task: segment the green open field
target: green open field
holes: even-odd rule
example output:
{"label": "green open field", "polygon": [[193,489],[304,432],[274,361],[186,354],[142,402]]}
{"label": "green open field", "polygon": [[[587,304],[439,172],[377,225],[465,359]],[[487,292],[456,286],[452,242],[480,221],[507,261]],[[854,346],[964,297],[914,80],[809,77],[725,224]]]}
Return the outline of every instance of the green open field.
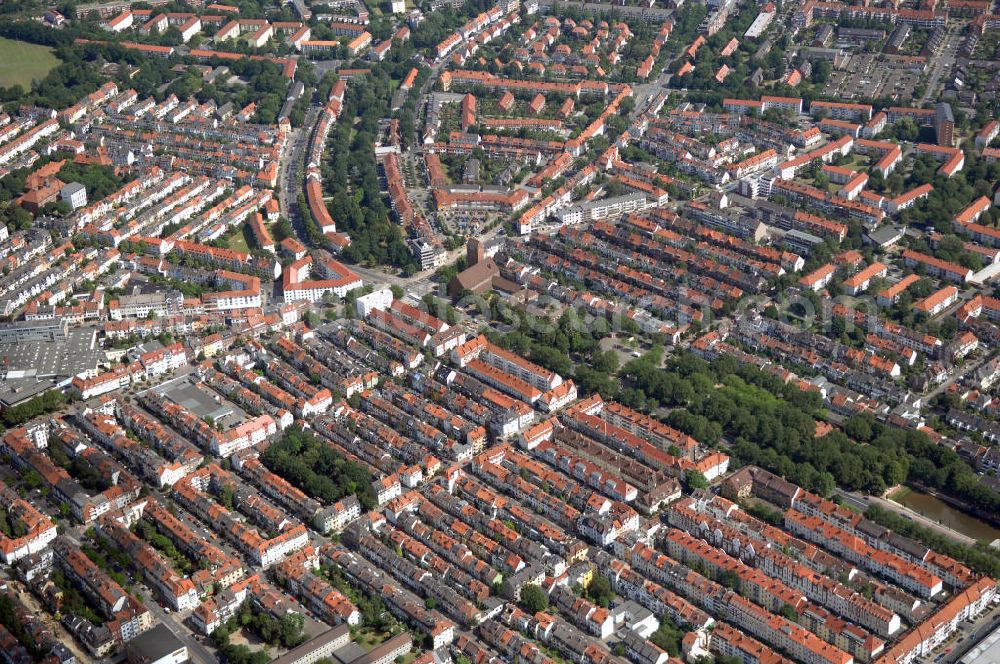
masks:
{"label": "green open field", "polygon": [[247,233],[249,229],[246,228],[246,222],[238,227],[229,231],[223,238],[226,248],[237,251],[244,252],[249,252],[249,247],[247,239]]}
{"label": "green open field", "polygon": [[9,87],[19,83],[26,89],[30,87],[32,80],[44,78],[47,73],[60,62],[53,54],[51,48],[25,42],[0,38],[0,86]]}

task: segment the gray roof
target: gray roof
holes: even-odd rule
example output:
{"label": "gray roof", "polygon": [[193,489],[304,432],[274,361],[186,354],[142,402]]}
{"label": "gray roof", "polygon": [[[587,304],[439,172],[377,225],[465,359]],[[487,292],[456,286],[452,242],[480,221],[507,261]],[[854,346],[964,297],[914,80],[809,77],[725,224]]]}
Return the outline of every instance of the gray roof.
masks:
{"label": "gray roof", "polygon": [[935,111],[938,119],[944,121],[954,122],[954,118],[951,105],[945,102],[935,105]]}
{"label": "gray roof", "polygon": [[0,405],[7,407],[14,406],[55,387],[56,383],[50,380],[40,380],[32,376],[26,378],[8,379],[0,382]]}
{"label": "gray roof", "polygon": [[100,362],[103,354],[97,345],[94,328],[77,328],[70,331],[66,338],[52,341],[27,341],[0,345],[0,361],[9,370],[22,370],[38,379],[51,378],[67,378],[86,371],[94,371]]}
{"label": "gray roof", "polygon": [[899,239],[906,228],[894,226],[890,224],[881,226],[867,234],[869,239],[875,244],[882,245]]}
{"label": "gray roof", "polygon": [[792,229],[787,231],[786,231],[783,237],[787,240],[800,242],[808,244],[818,244],[823,242],[823,239],[812,234],[796,229]]}
{"label": "gray roof", "polygon": [[341,624],[334,627],[313,638],[272,661],[272,664],[290,664],[298,661],[309,654],[321,648],[325,645],[331,642],[335,642],[344,638],[350,630],[348,624]]}
{"label": "gray roof", "polygon": [[173,634],[167,626],[161,623],[136,637],[128,642],[128,649],[135,661],[144,661],[151,662],[156,661],[186,646]]}

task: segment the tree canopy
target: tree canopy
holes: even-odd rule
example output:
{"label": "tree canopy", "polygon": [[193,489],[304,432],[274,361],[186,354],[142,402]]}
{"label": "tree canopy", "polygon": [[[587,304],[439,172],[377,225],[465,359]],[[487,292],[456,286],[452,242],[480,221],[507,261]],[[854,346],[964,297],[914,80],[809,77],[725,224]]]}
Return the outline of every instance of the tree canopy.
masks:
{"label": "tree canopy", "polygon": [[311,496],[326,503],[333,503],[348,495],[356,495],[364,510],[375,508],[376,500],[371,484],[373,478],[366,468],[355,462],[347,459],[313,433],[304,431],[296,426],[285,431],[282,439],[270,445],[260,457],[261,461],[271,470]]}
{"label": "tree canopy", "polygon": [[520,603],[525,610],[532,614],[546,610],[549,605],[548,597],[541,587],[536,584],[528,584],[521,589],[520,598]]}

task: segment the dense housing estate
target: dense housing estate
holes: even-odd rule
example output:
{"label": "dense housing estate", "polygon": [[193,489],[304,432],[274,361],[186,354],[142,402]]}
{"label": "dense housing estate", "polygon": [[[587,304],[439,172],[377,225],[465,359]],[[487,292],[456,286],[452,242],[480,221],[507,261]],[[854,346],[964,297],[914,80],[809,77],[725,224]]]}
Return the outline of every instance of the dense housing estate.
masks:
{"label": "dense housing estate", "polygon": [[989,532],[1000,505],[1000,330],[1000,217],[999,11],[988,2],[613,2],[427,0],[373,4],[360,0],[216,3],[112,0],[4,14],[4,35],[47,45],[76,62],[25,88],[0,111],[0,539],[0,658],[5,664],[217,661],[294,664],[504,664],[707,664],[984,664],[999,660],[996,549],[891,500],[904,484]]}

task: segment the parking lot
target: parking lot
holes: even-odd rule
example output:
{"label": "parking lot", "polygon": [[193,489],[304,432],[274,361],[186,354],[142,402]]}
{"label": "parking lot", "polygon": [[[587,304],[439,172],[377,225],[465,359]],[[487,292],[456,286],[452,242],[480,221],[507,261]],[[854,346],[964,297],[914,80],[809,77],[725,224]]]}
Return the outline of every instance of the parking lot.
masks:
{"label": "parking lot", "polygon": [[824,90],[824,95],[841,99],[845,101],[860,99],[873,99],[887,97],[903,100],[912,98],[916,87],[924,76],[922,66],[909,64],[878,54],[857,53],[851,56],[844,70],[836,70],[832,72]]}

